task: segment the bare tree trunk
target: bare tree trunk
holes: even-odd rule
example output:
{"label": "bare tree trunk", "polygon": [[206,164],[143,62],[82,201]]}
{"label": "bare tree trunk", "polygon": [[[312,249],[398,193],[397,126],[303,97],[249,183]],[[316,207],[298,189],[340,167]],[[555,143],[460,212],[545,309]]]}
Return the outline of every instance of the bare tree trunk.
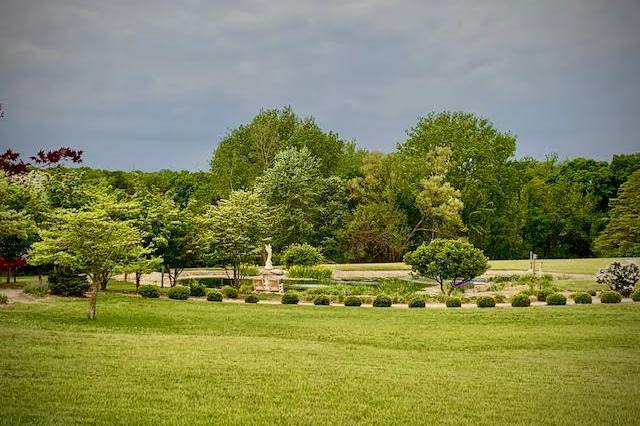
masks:
{"label": "bare tree trunk", "polygon": [[135,279],[136,291],[139,287],[140,283],[140,281],[142,274],[141,272],[136,272],[135,275]]}
{"label": "bare tree trunk", "polygon": [[124,281],[127,282],[128,282],[128,272],[125,272],[124,275]]}
{"label": "bare tree trunk", "polygon": [[93,282],[93,290],[91,294],[90,293],[89,304],[88,318],[92,320],[96,318],[96,313],[97,297],[98,289],[100,284],[99,281],[94,279]]}
{"label": "bare tree trunk", "polygon": [[164,279],[165,273],[165,269],[164,266],[161,270],[161,287],[164,287]]}
{"label": "bare tree trunk", "polygon": [[11,270],[9,269],[7,269],[6,282],[6,284],[10,284],[11,276]]}

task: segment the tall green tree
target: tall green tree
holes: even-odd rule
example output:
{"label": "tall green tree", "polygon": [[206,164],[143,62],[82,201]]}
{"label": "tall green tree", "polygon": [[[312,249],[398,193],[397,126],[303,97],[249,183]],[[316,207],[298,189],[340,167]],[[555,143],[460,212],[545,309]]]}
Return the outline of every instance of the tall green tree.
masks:
{"label": "tall green tree", "polygon": [[260,257],[263,247],[269,236],[271,218],[269,213],[269,209],[260,196],[252,192],[240,191],[233,191],[228,199],[222,200],[215,206],[210,209],[207,215],[209,225],[212,235],[212,250],[215,261],[225,266],[232,266],[234,284],[238,286],[241,278],[241,264],[253,261]]}
{"label": "tall green tree", "polygon": [[455,188],[461,191],[461,199],[464,204],[462,215],[471,243],[485,250],[491,257],[505,257],[511,255],[502,250],[494,237],[499,229],[511,225],[514,202],[517,198],[518,188],[508,184],[514,180],[510,163],[515,153],[515,136],[498,130],[487,120],[468,113],[460,112],[430,113],[419,120],[415,127],[409,130],[407,140],[398,146],[399,153],[414,157],[423,157],[438,147],[449,147],[451,151],[451,166],[447,172],[446,180]]}
{"label": "tall green tree", "polygon": [[604,230],[598,237],[595,242],[595,249],[600,254],[609,256],[632,257],[636,257],[640,256],[640,169],[632,174],[626,182],[621,186],[617,199],[612,199],[611,219]]}
{"label": "tall green tree", "polygon": [[251,189],[257,177],[273,165],[276,155],[281,151],[292,148],[300,149],[305,148],[320,161],[322,173],[326,176],[333,174],[348,177],[354,172],[360,154],[353,143],[342,141],[336,133],[322,131],[312,117],[302,118],[298,117],[289,106],[281,109],[271,109],[263,110],[249,123],[232,130],[221,140],[213,154],[211,162],[212,176],[212,185],[220,196],[225,197],[235,190]]}
{"label": "tall green tree", "polygon": [[[273,166],[265,171],[256,181],[256,192],[269,206],[274,224],[274,248],[282,249],[294,243],[310,243],[317,246],[317,241],[323,237],[320,231],[334,232],[345,209],[346,197],[342,180],[336,177],[324,177],[321,172],[321,163],[307,148],[297,149],[293,148],[281,152],[276,156]],[[332,230],[323,225],[332,224]]]}

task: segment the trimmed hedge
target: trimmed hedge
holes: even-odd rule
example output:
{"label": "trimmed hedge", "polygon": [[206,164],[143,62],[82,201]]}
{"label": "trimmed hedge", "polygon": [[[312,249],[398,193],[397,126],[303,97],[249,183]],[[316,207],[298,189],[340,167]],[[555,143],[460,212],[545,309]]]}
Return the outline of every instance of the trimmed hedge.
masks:
{"label": "trimmed hedge", "polygon": [[320,306],[321,305],[327,306],[330,305],[331,300],[330,300],[329,296],[328,296],[324,294],[319,294],[321,295],[316,296],[313,301],[314,305]]}
{"label": "trimmed hedge", "polygon": [[538,301],[545,302],[548,296],[555,293],[556,292],[554,289],[550,288],[544,288],[540,290],[539,290],[536,296]]}
{"label": "trimmed hedge", "polygon": [[244,300],[246,304],[247,303],[254,304],[259,302],[259,298],[256,294],[252,293],[246,296]]}
{"label": "trimmed hedge", "polygon": [[476,303],[478,308],[490,308],[495,307],[496,303],[494,298],[490,296],[482,296],[477,299]]}
{"label": "trimmed hedge", "polygon": [[580,293],[576,293],[573,297],[575,303],[578,304],[591,304],[592,302],[592,297],[589,293],[583,292],[578,292]]}
{"label": "trimmed hedge", "polygon": [[460,298],[458,297],[450,297],[446,299],[445,304],[447,308],[459,308],[462,306],[462,302]]}
{"label": "trimmed hedge", "polygon": [[208,301],[215,302],[222,302],[223,300],[223,295],[220,291],[216,290],[211,290],[208,292],[206,297]]}
{"label": "trimmed hedge", "polygon": [[515,295],[514,295],[511,302],[512,307],[529,307],[531,303],[531,301],[529,295],[525,293],[520,293]]}
{"label": "trimmed hedge", "polygon": [[169,289],[168,293],[168,297],[171,299],[178,300],[186,300],[189,298],[190,294],[190,288],[185,286],[179,285],[177,285]]}
{"label": "trimmed hedge", "polygon": [[376,296],[373,302],[373,306],[376,307],[391,307],[392,303],[392,299],[389,296],[385,295],[380,295]]}
{"label": "trimmed hedge", "polygon": [[592,297],[597,295],[597,291],[594,289],[590,289],[586,292],[591,296],[592,296]]}
{"label": "trimmed hedge", "polygon": [[601,303],[620,303],[622,300],[622,295],[619,293],[615,291],[609,290],[605,290],[600,293],[600,297]]}
{"label": "trimmed hedge", "polygon": [[238,291],[235,287],[229,286],[224,286],[222,289],[222,294],[227,298],[233,299],[237,299],[238,297]]}
{"label": "trimmed hedge", "polygon": [[553,305],[557,306],[562,305],[566,305],[567,298],[562,294],[560,293],[552,293],[547,296],[546,300],[546,304],[554,306]]}
{"label": "trimmed hedge", "polygon": [[297,292],[293,291],[287,291],[282,295],[281,302],[283,304],[298,304],[299,302],[299,296]]}
{"label": "trimmed hedge", "polygon": [[160,296],[160,291],[156,285],[146,284],[148,285],[143,285],[138,288],[138,293],[141,297],[148,298],[159,298]]}
{"label": "trimmed hedge", "polygon": [[640,288],[638,288],[632,293],[631,297],[634,302],[640,302]]}
{"label": "trimmed hedge", "polygon": [[358,307],[362,305],[362,301],[360,297],[356,296],[347,296],[344,300],[344,306],[351,307]]}
{"label": "trimmed hedge", "polygon": [[204,297],[206,294],[206,290],[205,286],[201,284],[197,281],[192,281],[190,284],[190,296],[195,297]]}
{"label": "trimmed hedge", "polygon": [[420,297],[413,297],[408,304],[409,309],[410,308],[425,308],[426,304],[424,298]]}

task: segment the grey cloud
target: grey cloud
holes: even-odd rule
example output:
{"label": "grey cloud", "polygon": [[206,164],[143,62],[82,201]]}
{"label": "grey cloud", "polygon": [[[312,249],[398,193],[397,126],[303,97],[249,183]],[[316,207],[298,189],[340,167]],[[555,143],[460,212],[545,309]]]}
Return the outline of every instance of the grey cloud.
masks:
{"label": "grey cloud", "polygon": [[519,154],[540,156],[553,151],[565,156],[609,157],[612,153],[639,150],[635,120],[640,110],[640,37],[638,29],[640,3],[632,1],[493,1],[489,2],[373,1],[255,1],[179,2],[113,1],[107,2],[4,0],[0,17],[0,101],[6,105],[8,115],[0,125],[1,144],[27,151],[62,144],[85,148],[89,165],[113,168],[205,168],[213,148],[227,130],[246,121],[261,108],[291,104],[298,113],[314,115],[321,125],[372,149],[391,150],[418,117],[432,110],[451,109],[472,111],[492,119],[501,129],[513,131],[519,138]]}

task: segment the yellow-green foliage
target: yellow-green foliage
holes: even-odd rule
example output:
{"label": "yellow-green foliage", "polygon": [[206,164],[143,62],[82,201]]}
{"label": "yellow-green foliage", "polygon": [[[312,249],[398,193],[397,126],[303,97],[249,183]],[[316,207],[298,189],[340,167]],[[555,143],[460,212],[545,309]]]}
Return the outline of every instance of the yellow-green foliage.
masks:
{"label": "yellow-green foliage", "polygon": [[287,273],[288,277],[293,278],[310,278],[320,280],[326,280],[331,279],[332,275],[332,270],[325,266],[321,265],[312,266],[298,265],[294,265],[289,268]]}

